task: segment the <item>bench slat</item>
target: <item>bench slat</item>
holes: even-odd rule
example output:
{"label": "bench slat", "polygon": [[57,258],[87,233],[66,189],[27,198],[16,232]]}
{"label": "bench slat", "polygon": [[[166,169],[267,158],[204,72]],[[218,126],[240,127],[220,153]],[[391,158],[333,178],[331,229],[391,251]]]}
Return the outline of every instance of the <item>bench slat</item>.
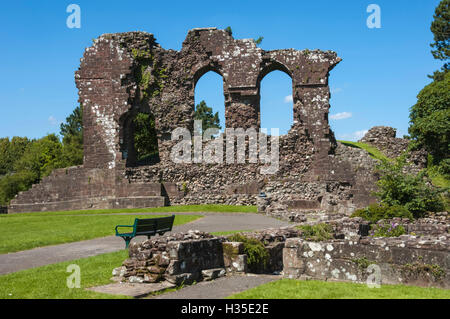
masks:
{"label": "bench slat", "polygon": [[126,249],[130,241],[133,237],[138,236],[144,235],[149,237],[158,234],[162,235],[164,233],[172,230],[175,215],[171,215],[173,216],[157,218],[141,219],[136,218],[133,226],[126,226],[129,227],[133,227],[133,233],[118,233],[116,225],[116,236],[122,237],[126,242]]}

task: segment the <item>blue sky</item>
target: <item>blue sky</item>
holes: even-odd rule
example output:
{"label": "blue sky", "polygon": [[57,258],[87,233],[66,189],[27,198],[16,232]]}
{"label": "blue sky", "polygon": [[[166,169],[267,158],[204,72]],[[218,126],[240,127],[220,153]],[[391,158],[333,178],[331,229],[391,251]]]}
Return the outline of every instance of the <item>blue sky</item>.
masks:
{"label": "blue sky", "polygon": [[[265,37],[260,47],[266,50],[290,48],[301,50],[306,48],[336,51],[343,60],[330,74],[331,99],[330,124],[338,139],[357,140],[365,130],[377,125],[388,125],[398,129],[397,136],[407,134],[409,109],[416,101],[417,94],[431,80],[426,77],[441,67],[441,63],[433,59],[429,45],[433,39],[430,27],[438,0],[357,0],[337,1],[333,0],[257,1],[150,1],[77,1],[15,1],[2,2],[0,17],[1,48],[0,53],[0,137],[25,136],[36,138],[59,131],[59,123],[69,115],[77,104],[78,97],[74,77],[85,48],[91,46],[93,39],[104,33],[142,31],[153,33],[163,48],[179,50],[189,29],[197,27],[232,27],[234,38],[248,38]],[[262,127],[278,127],[283,134],[292,124],[291,80],[286,74],[276,71],[265,77],[262,83],[261,99]],[[223,125],[223,102],[222,79],[216,74],[209,72],[201,78],[196,87],[196,103],[203,99],[221,115]],[[81,29],[70,29],[66,26],[67,6],[72,3],[81,6]],[[365,10],[372,2],[381,8],[381,29],[369,29],[365,23],[369,15]]]}

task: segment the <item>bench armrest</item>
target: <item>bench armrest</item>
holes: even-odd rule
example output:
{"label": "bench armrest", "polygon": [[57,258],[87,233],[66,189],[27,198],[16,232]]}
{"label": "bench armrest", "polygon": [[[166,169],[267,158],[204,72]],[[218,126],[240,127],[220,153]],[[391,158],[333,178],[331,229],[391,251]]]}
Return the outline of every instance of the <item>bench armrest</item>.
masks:
{"label": "bench armrest", "polygon": [[133,228],[135,226],[133,225],[118,225],[115,227],[116,235],[117,235],[121,234],[118,232],[118,228],[121,227],[129,227]]}

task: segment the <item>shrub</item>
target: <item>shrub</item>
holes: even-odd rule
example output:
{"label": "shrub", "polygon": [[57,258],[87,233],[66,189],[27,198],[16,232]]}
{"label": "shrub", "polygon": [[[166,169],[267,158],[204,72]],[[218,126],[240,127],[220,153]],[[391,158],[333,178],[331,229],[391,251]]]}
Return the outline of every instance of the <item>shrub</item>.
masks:
{"label": "shrub", "polygon": [[329,240],[333,238],[334,231],[332,226],[328,224],[322,223],[321,224],[311,225],[302,225],[297,227],[302,231],[302,238],[309,241],[324,241]]}
{"label": "shrub", "polygon": [[424,148],[433,155],[437,165],[441,160],[449,157],[450,129],[450,90],[448,89],[450,85],[450,73],[447,72],[441,81],[435,81],[425,87],[417,96],[417,103],[411,107],[410,114],[410,123],[409,132],[416,146]]}
{"label": "shrub", "polygon": [[249,238],[241,234],[235,234],[227,238],[231,241],[236,242],[242,242],[244,247],[244,251],[247,256],[247,263],[248,267],[251,272],[258,272],[261,268],[265,268],[268,262],[269,258],[269,253],[265,248],[263,243],[256,239]]}
{"label": "shrub", "polygon": [[390,206],[386,204],[382,203],[383,204],[372,204],[365,208],[355,211],[350,217],[360,217],[370,222],[375,223],[380,220],[385,219],[391,219],[395,217],[406,218],[410,219],[410,220],[414,219],[413,214],[405,207],[400,205],[396,205]]}
{"label": "shrub", "polygon": [[443,209],[444,207],[442,199],[440,195],[442,191],[432,185],[425,169],[417,174],[404,173],[404,168],[406,164],[405,156],[401,156],[392,162],[388,161],[383,161],[378,165],[377,169],[381,177],[377,183],[379,191],[374,194],[380,199],[381,203],[391,206],[402,206],[412,213],[415,218],[422,217],[424,213],[430,211],[435,212]]}
{"label": "shrub", "polygon": [[397,237],[407,233],[404,227],[395,223],[385,223],[381,225],[377,224],[373,226],[371,235],[375,237]]}
{"label": "shrub", "polygon": [[443,175],[448,179],[450,179],[450,158],[448,158],[441,161],[438,168],[438,172]]}

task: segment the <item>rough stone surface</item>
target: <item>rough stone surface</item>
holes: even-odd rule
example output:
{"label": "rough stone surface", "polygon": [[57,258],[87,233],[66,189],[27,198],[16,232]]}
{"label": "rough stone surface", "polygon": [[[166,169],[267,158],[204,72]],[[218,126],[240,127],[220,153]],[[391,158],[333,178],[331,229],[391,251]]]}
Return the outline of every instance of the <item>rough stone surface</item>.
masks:
{"label": "rough stone surface", "polygon": [[[380,224],[395,223],[404,227],[407,233],[398,237],[377,237],[367,236],[360,233],[361,225],[369,225],[361,218],[350,218],[342,215],[337,218],[303,223],[299,225],[313,225],[324,222],[331,226],[331,239],[317,242],[309,241],[308,236],[303,229],[296,226],[269,229],[245,233],[244,236],[261,241],[269,255],[267,262],[251,269],[253,273],[277,274],[281,273],[289,278],[332,280],[359,282],[366,282],[375,266],[380,272],[380,284],[406,284],[449,288],[450,284],[450,276],[448,271],[450,267],[450,242],[448,217],[447,213],[440,213],[434,218],[425,218],[413,221],[398,218],[380,221]],[[176,285],[187,284],[197,281],[209,281],[229,274],[244,273],[248,272],[247,257],[244,243],[229,241],[230,236],[215,237],[197,230],[160,237],[130,246],[129,259],[125,260],[122,266],[113,270],[114,280],[135,283],[158,282],[164,280]]]}
{"label": "rough stone surface", "polygon": [[[165,280],[177,285],[184,283],[188,284],[194,281],[202,280],[202,271],[220,268],[223,268],[223,256],[221,239],[200,231],[191,231],[184,233],[177,233],[166,236],[162,236],[150,239],[140,243],[132,243],[129,247],[129,258],[124,261],[121,267],[114,269],[112,273],[120,282],[141,283],[153,283]],[[210,274],[207,272],[207,280],[219,274]]]}
{"label": "rough stone surface", "polygon": [[[180,51],[162,49],[151,33],[131,32],[101,35],[85,52],[75,78],[79,94],[79,102],[83,104],[84,162],[82,166],[56,170],[29,191],[23,192],[13,199],[9,208],[11,213],[30,211],[163,206],[169,204],[201,204],[208,203],[256,205],[259,191],[267,192],[268,199],[263,211],[274,212],[312,210],[324,210],[336,212],[348,212],[367,205],[373,200],[371,193],[376,176],[372,174],[373,161],[366,152],[337,143],[328,121],[330,92],[328,84],[329,73],[341,60],[334,51],[288,49],[264,51],[248,39],[235,39],[225,31],[214,28],[200,28],[189,31]],[[174,164],[170,158],[170,151],[175,142],[171,140],[171,132],[178,127],[193,129],[195,84],[208,70],[220,74],[224,81],[226,128],[260,129],[260,83],[265,76],[275,70],[285,71],[292,79],[293,113],[292,126],[288,134],[280,137],[280,167],[275,175],[263,175],[260,170],[266,164]],[[134,139],[133,119],[140,111],[154,116],[159,155],[156,161],[143,165],[137,161]]]}
{"label": "rough stone surface", "polygon": [[348,281],[366,283],[368,279],[373,283],[369,275],[374,274],[374,268],[378,267],[380,277],[379,284],[404,284],[450,288],[450,276],[449,272],[450,264],[450,238],[448,234],[438,237],[405,235],[394,238],[376,238],[366,237],[356,240],[335,240],[323,242],[309,242],[299,238],[287,239],[283,253],[284,277],[293,278]]}
{"label": "rough stone surface", "polygon": [[[361,142],[371,145],[382,151],[388,158],[396,158],[403,154],[408,148],[410,141],[407,139],[396,137],[396,129],[385,126],[377,126],[370,129],[360,141]],[[417,150],[410,152],[408,162],[413,165],[412,169],[416,171],[425,168],[427,164],[427,152],[423,150]]]}

